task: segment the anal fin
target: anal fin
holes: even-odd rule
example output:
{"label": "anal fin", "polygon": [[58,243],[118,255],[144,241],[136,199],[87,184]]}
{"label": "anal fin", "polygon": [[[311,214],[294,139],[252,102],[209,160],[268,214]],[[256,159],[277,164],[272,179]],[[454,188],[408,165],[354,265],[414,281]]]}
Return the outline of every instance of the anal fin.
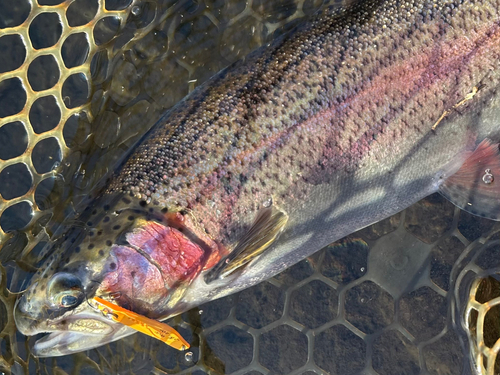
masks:
{"label": "anal fin", "polygon": [[286,225],[288,218],[287,214],[271,204],[269,207],[262,208],[258,213],[251,227],[238,242],[230,254],[220,260],[205,276],[205,282],[208,283],[217,279],[226,277],[247,264],[260,255],[276,240]]}
{"label": "anal fin", "polygon": [[442,195],[451,202],[460,208],[472,214],[498,221],[500,221],[500,158],[499,145],[492,143],[490,139],[485,139],[478,146],[475,151],[470,154],[458,171],[446,179],[441,185],[439,190]]}

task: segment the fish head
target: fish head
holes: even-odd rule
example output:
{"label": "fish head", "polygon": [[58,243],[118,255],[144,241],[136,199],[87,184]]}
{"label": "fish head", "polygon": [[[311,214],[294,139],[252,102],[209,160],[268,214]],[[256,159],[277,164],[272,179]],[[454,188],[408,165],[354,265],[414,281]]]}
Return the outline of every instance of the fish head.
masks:
{"label": "fish head", "polygon": [[103,205],[81,215],[78,225],[73,225],[51,245],[48,258],[33,277],[25,291],[16,303],[14,314],[16,325],[21,333],[31,336],[41,333],[49,333],[34,343],[32,352],[39,357],[71,354],[103,345],[135,332],[130,328],[110,319],[95,307],[92,298],[96,296],[112,299],[115,304],[153,319],[163,319],[181,311],[182,297],[190,284],[206,267],[210,267],[219,260],[218,245],[196,228],[188,214],[181,212],[169,212],[144,205],[129,204],[124,208],[119,205]]}
{"label": "fish head", "polygon": [[89,291],[79,277],[65,272],[59,272],[51,276],[48,283],[36,282],[30,286],[27,293],[17,300],[14,312],[14,316],[17,327],[24,334],[32,336],[41,333],[49,333],[36,341],[32,349],[32,353],[40,357],[65,355],[100,346],[125,336],[130,333],[127,328],[107,318],[93,308],[85,297]]}
{"label": "fish head", "polygon": [[[113,338],[124,334],[124,328],[104,316],[89,305],[89,300],[97,291],[100,283],[92,281],[95,273],[91,271],[92,265],[82,263],[81,261],[64,263],[64,257],[69,255],[71,246],[64,251],[60,248],[53,249],[54,252],[61,251],[61,253],[52,255],[41,267],[39,272],[34,276],[27,289],[16,302],[14,316],[17,328],[25,335],[32,336],[42,333],[50,333],[35,342],[32,351],[39,356],[53,356],[69,354],[80,351],[84,348],[96,347],[112,340]],[[58,246],[64,246],[69,244],[62,242]]]}

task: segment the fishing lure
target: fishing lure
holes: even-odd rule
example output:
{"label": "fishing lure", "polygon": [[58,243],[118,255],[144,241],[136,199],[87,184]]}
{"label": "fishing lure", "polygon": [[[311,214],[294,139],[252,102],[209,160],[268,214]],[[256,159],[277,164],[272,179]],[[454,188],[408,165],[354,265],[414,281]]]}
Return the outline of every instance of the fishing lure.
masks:
{"label": "fishing lure", "polygon": [[94,306],[107,317],[115,321],[130,327],[138,331],[157,339],[178,350],[185,350],[190,347],[189,343],[173,328],[166,324],[146,317],[123,308],[99,297],[96,296],[92,299],[96,306]]}

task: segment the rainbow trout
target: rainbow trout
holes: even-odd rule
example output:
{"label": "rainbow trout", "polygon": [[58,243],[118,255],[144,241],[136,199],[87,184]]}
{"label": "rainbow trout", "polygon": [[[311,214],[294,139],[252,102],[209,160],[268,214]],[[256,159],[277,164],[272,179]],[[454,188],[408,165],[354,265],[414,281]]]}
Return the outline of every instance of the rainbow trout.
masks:
{"label": "rainbow trout", "polygon": [[458,206],[469,212],[496,220],[500,219],[500,160],[498,150],[500,134],[500,0],[372,0],[341,11],[330,9],[216,75],[168,112],[143,139],[98,197],[70,228],[52,244],[52,253],[16,304],[15,320],[20,331],[27,335],[50,333],[36,342],[33,352],[39,356],[55,356],[86,350],[118,339],[134,332],[131,328],[107,318],[90,303],[95,295],[140,315],[162,320],[200,304],[245,289],[272,276],[336,240],[399,211],[438,190]]}

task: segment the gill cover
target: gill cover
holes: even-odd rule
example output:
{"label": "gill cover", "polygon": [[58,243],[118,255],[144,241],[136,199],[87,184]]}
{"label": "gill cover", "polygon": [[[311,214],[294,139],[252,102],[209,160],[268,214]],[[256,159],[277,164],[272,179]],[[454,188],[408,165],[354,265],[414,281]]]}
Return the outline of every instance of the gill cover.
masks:
{"label": "gill cover", "polygon": [[201,271],[205,265],[210,255],[203,247],[181,232],[181,228],[177,229],[154,221],[138,220],[131,231],[125,234],[125,241],[121,244],[112,245],[110,252],[110,270],[104,277],[99,288],[99,293],[119,293],[118,304],[131,310],[145,315],[158,313],[164,310],[168,303],[173,304],[181,296],[182,292]]}

